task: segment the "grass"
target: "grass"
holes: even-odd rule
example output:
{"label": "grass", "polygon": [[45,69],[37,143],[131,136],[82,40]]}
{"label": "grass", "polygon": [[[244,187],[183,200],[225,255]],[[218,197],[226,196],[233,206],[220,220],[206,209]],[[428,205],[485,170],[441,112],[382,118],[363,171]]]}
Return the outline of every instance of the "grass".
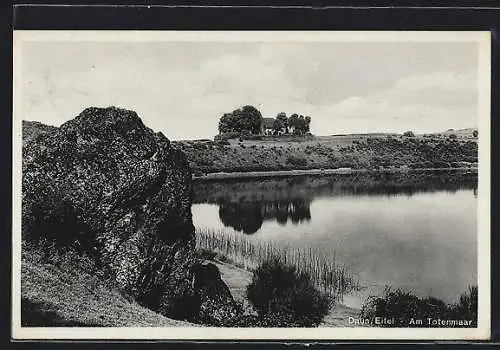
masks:
{"label": "grass", "polygon": [[358,282],[346,266],[337,262],[335,251],[308,247],[293,247],[282,245],[272,241],[259,241],[251,239],[243,235],[231,235],[224,232],[205,229],[197,229],[196,235],[197,239],[197,250],[202,251],[217,252],[216,259],[223,262],[229,262],[252,272],[263,261],[277,259],[281,263],[291,265],[297,268],[299,272],[304,272],[310,275],[312,280],[319,289],[327,293],[337,301],[342,300],[343,295],[359,288]]}
{"label": "grass", "polygon": [[88,259],[71,252],[60,253],[49,246],[44,247],[23,242],[21,268],[21,326],[26,327],[55,327],[59,326],[128,327],[142,326],[153,327],[176,327],[197,326],[190,323],[170,319],[143,307],[113,287],[111,282],[103,280],[100,276],[91,270]]}

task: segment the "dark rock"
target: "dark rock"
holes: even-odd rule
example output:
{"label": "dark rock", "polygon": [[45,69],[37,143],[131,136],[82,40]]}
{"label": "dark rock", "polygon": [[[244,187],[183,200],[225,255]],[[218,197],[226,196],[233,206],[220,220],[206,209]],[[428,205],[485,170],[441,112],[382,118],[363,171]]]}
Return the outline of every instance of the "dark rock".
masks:
{"label": "dark rock", "polygon": [[216,265],[210,263],[205,264],[199,264],[195,265],[195,272],[194,287],[198,294],[200,302],[200,306],[199,319],[204,323],[218,326],[227,324],[238,315],[238,311],[237,306],[233,298],[227,285],[222,281],[220,273]]}
{"label": "dark rock", "polygon": [[53,126],[43,124],[39,122],[33,121],[22,121],[22,135],[23,145],[26,143],[36,139],[39,135],[56,130],[58,128]]}
{"label": "dark rock", "polygon": [[23,148],[23,176],[22,227],[23,239],[52,241],[61,246],[69,246],[94,258],[97,264],[122,290],[131,295],[141,304],[170,317],[187,319],[197,316],[199,304],[197,294],[194,288],[195,239],[191,215],[191,173],[183,153],[171,148],[169,140],[160,133],[154,133],[144,125],[136,112],[111,107],[85,109],[79,116],[57,128],[47,128],[40,132],[30,132]]}

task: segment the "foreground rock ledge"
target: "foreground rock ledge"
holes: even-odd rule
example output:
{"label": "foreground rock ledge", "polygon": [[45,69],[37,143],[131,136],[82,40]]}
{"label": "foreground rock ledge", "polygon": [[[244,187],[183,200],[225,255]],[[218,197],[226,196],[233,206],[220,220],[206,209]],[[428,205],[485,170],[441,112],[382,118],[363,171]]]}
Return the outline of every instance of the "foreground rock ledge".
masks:
{"label": "foreground rock ledge", "polygon": [[[71,247],[93,258],[105,278],[113,279],[118,287],[143,305],[164,315],[180,319],[198,319],[205,293],[199,293],[201,282],[196,280],[195,238],[191,215],[191,173],[183,153],[172,148],[168,139],[162,133],[155,133],[145,126],[135,112],[113,107],[105,108],[93,108],[84,109],[80,115],[57,128],[46,128],[38,132],[30,132],[25,135],[23,151],[23,182],[22,225],[23,239],[52,241],[61,247]],[[215,318],[225,318],[234,312],[233,300],[226,288],[220,288],[228,312]],[[204,320],[211,316],[203,315]]]}

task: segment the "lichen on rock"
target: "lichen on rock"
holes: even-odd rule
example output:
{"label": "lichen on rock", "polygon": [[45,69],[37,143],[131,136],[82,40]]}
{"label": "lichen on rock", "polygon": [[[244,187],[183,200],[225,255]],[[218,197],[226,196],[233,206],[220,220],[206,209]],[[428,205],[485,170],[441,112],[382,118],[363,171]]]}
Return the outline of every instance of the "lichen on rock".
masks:
{"label": "lichen on rock", "polygon": [[199,292],[194,289],[194,272],[196,268],[194,229],[191,216],[191,172],[183,153],[172,148],[168,139],[162,133],[155,133],[144,125],[135,112],[114,107],[104,108],[91,107],[84,110],[80,115],[57,128],[46,128],[40,132],[31,132],[23,147],[23,171],[22,228],[23,239],[52,241],[61,246],[71,247],[93,258],[97,265],[114,281],[118,287],[143,305],[172,318],[189,319],[198,317],[202,302]]}

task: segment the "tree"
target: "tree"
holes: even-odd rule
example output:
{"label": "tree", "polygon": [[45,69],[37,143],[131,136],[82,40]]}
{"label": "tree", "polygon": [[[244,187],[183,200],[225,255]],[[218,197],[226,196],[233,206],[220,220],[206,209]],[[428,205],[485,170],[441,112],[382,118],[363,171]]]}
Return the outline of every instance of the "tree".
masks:
{"label": "tree", "polygon": [[297,119],[294,120],[294,132],[292,132],[296,135],[303,135],[306,131],[306,123],[305,118],[303,115],[299,115]]}
{"label": "tree", "polygon": [[477,138],[478,136],[478,130],[474,130],[473,133],[473,137]]}
{"label": "tree", "polygon": [[288,127],[294,129],[296,128],[298,119],[298,115],[294,113],[288,119]]}
{"label": "tree", "polygon": [[232,132],[234,127],[234,119],[232,114],[230,113],[226,113],[220,118],[218,127],[219,133],[225,133]]}
{"label": "tree", "polygon": [[455,134],[450,134],[449,136],[449,140],[450,139],[454,140],[457,139],[457,135]]}
{"label": "tree", "polygon": [[245,105],[247,106],[242,107],[241,111],[242,113],[243,123],[245,126],[251,133],[256,134],[260,133],[261,126],[263,117],[259,110],[254,107],[250,105]]}
{"label": "tree", "polygon": [[305,131],[306,133],[310,132],[310,126],[311,118],[310,116],[306,116],[305,119],[306,127]]}
{"label": "tree", "polygon": [[415,137],[415,134],[411,131],[407,131],[403,133],[403,136],[408,137]]}
{"label": "tree", "polygon": [[282,127],[283,128],[284,128],[286,133],[288,133],[288,119],[285,112],[281,112],[277,114],[276,119],[277,120],[281,123]]}
{"label": "tree", "polygon": [[276,118],[274,121],[273,126],[273,130],[275,135],[284,128],[282,121]]}
{"label": "tree", "polygon": [[247,105],[235,110],[231,113],[225,113],[219,121],[219,133],[236,132],[242,132],[246,131],[250,133],[256,134],[260,133],[260,131],[262,120],[262,115],[254,106]]}

